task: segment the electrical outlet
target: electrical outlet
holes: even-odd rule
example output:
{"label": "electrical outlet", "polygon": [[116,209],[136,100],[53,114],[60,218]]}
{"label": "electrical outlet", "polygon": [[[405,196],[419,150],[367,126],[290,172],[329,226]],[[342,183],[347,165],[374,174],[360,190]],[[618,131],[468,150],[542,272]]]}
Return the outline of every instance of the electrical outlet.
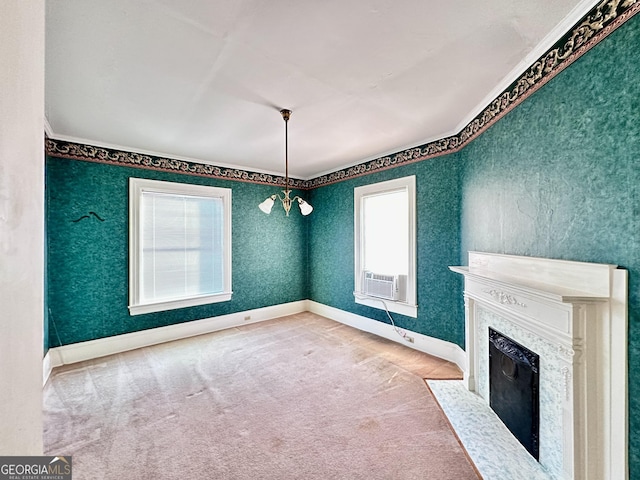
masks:
{"label": "electrical outlet", "polygon": [[252,316],[248,315],[244,317],[244,321],[250,320],[252,318],[250,317]]}
{"label": "electrical outlet", "polygon": [[411,343],[414,343],[414,338],[410,336],[405,336],[405,340]]}

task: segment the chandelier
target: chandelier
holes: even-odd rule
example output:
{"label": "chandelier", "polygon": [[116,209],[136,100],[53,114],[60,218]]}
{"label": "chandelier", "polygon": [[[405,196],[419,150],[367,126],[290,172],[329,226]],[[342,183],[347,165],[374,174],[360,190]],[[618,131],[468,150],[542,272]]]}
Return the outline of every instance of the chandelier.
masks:
{"label": "chandelier", "polygon": [[285,122],[285,189],[282,191],[285,197],[282,197],[278,194],[273,194],[261,203],[259,205],[260,210],[267,214],[270,214],[276,198],[280,200],[286,213],[286,216],[289,216],[289,212],[291,208],[292,203],[297,201],[299,207],[302,215],[309,215],[314,208],[304,200],[298,196],[296,196],[291,200],[290,195],[288,169],[288,121],[292,111],[283,108],[280,112]]}

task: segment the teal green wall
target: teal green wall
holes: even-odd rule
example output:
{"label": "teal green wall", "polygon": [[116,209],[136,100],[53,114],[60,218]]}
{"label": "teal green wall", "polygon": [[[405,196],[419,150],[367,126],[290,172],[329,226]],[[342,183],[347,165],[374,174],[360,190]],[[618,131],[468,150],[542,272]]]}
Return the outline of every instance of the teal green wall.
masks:
{"label": "teal green wall", "polygon": [[458,153],[315,189],[311,197],[315,210],[309,226],[310,299],[385,322],[385,313],[353,303],[353,187],[416,173],[418,194],[418,257],[419,319],[396,316],[400,326],[462,345],[464,335],[460,285],[445,266],[467,262],[467,252],[471,250],[617,264],[629,270],[629,325],[630,479],[640,479],[640,331],[640,48],[640,15],[632,19]]}
{"label": "teal green wall", "polygon": [[[632,19],[458,153],[326,186],[305,193],[315,210],[310,217],[303,218],[297,213],[287,219],[277,208],[269,218],[255,207],[275,189],[270,187],[52,158],[47,159],[48,307],[49,346],[55,346],[307,298],[386,323],[385,312],[354,304],[354,292],[353,187],[408,175],[416,175],[418,206],[418,319],[394,315],[400,327],[463,345],[464,333],[461,279],[446,267],[466,262],[467,252],[471,250],[618,264],[629,270],[629,345],[630,459],[631,480],[640,480],[640,293],[640,29],[640,15]],[[233,191],[233,298],[232,302],[132,317],[128,316],[127,294],[127,178],[131,176],[232,187]],[[104,223],[94,221],[70,222],[92,210],[106,219]]]}
{"label": "teal green wall", "polygon": [[536,93],[463,150],[462,191],[462,240],[461,261],[466,263],[466,251],[472,250],[617,264],[629,270],[629,354],[630,458],[631,478],[640,480],[640,15],[638,15]]}
{"label": "teal green wall", "polygon": [[464,324],[460,320],[463,315],[462,304],[462,281],[448,270],[448,265],[458,265],[460,246],[459,217],[459,162],[454,154],[314,189],[310,198],[314,211],[309,224],[309,264],[311,273],[309,291],[312,300],[370,318],[389,323],[385,311],[356,304],[353,297],[354,285],[354,208],[353,189],[358,186],[410,175],[416,175],[417,227],[418,317],[414,318],[393,314],[394,320],[399,326],[423,334],[464,345]]}
{"label": "teal green wall", "polygon": [[[256,206],[278,188],[274,187],[192,176],[48,157],[46,163],[47,205],[47,262],[48,316],[44,325],[48,332],[48,346],[53,347],[125,333],[305,299],[309,296],[307,290],[306,218],[294,211],[287,219],[282,209],[274,208],[271,215],[265,215]],[[131,176],[169,181],[220,186],[232,189],[233,299],[227,302],[130,317],[128,310],[128,180]],[[106,221],[102,222],[93,217],[73,223],[92,210]]]}

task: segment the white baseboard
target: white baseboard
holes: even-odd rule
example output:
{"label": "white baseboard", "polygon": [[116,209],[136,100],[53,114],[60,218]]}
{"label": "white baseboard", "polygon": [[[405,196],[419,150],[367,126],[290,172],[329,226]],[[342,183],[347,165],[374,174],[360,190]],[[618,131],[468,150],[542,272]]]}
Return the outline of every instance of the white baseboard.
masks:
{"label": "white baseboard", "polygon": [[46,354],[43,360],[43,386],[45,385],[49,378],[50,374],[52,370],[51,362],[51,358],[50,349]]}
{"label": "white baseboard", "polygon": [[225,329],[272,319],[303,312],[309,311],[350,326],[403,344],[409,347],[452,362],[464,371],[466,370],[466,354],[458,345],[404,329],[415,339],[413,343],[406,342],[397,334],[391,325],[308,300],[294,302],[172,325],[57,347],[49,349],[43,361],[43,386],[47,381],[53,368],[162,343],[214,332]]}
{"label": "white baseboard", "polygon": [[467,360],[465,351],[457,345],[453,343],[407,330],[403,328],[415,341],[412,343],[405,341],[394,329],[392,325],[355,314],[316,302],[312,301],[308,301],[309,306],[308,310],[317,314],[350,326],[388,339],[405,345],[409,347],[454,363],[464,372],[466,370]]}
{"label": "white baseboard", "polygon": [[308,311],[308,300],[298,301],[199,320],[109,337],[51,348],[45,357],[43,364],[44,384],[48,378],[52,369],[56,367],[110,355],[148,346],[204,334],[239,326]]}

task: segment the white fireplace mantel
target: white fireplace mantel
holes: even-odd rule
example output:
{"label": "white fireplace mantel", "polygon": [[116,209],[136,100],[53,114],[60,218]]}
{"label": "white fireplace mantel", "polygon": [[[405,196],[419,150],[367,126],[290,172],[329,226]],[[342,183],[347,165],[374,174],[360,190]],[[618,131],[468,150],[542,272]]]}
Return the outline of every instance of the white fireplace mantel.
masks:
{"label": "white fireplace mantel", "polygon": [[465,277],[466,365],[464,381],[467,388],[477,393],[489,404],[487,327],[494,328],[540,354],[540,464],[549,471],[549,478],[584,480],[628,480],[627,425],[627,271],[614,265],[587,263],[529,257],[469,252],[469,267],[449,267]]}

